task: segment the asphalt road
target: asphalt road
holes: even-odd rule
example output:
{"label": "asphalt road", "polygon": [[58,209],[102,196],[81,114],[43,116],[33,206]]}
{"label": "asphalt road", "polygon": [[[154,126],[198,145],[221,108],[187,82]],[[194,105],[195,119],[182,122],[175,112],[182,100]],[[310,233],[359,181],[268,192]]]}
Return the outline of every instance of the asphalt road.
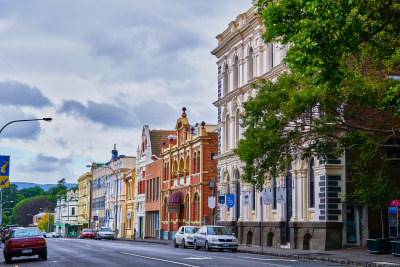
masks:
{"label": "asphalt road", "polygon": [[239,253],[212,251],[208,252],[203,250],[196,251],[192,249],[175,248],[171,245],[167,245],[150,243],[112,240],[92,240],[70,239],[59,239],[47,238],[48,254],[48,261],[39,260],[37,256],[33,257],[25,257],[13,258],[12,264],[6,264],[3,255],[1,251],[1,265],[13,266],[64,266],[68,267],[81,266],[138,266],[142,267],[149,266],[180,266],[184,267],[217,266],[265,266],[269,267],[334,266],[344,266],[342,265],[329,264],[318,262],[306,261],[278,258],[268,256]]}

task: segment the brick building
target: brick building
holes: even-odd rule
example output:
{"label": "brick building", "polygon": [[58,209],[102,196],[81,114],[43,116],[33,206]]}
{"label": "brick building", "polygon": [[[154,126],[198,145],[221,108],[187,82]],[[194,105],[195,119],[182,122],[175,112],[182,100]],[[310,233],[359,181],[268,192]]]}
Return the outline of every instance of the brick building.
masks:
{"label": "brick building", "polygon": [[182,116],[177,120],[175,136],[170,136],[168,143],[164,145],[162,153],[162,178],[161,221],[162,239],[173,239],[178,228],[183,225],[194,225],[199,226],[211,223],[213,215],[215,214],[216,208],[212,209],[208,208],[208,197],[215,195],[215,182],[217,178],[217,163],[213,158],[218,149],[218,135],[215,131],[218,126],[206,126],[204,122],[192,128],[187,118],[186,108],[183,108]]}
{"label": "brick building", "polygon": [[159,219],[161,183],[161,159],[160,159],[147,165],[146,164],[145,197],[145,231],[144,238],[155,238],[159,237]]}

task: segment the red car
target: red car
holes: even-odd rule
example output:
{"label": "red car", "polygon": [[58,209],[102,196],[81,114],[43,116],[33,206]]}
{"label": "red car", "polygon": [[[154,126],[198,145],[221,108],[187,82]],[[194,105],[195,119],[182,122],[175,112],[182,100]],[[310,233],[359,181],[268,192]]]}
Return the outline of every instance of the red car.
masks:
{"label": "red car", "polygon": [[89,238],[94,239],[95,237],[94,233],[92,229],[83,229],[80,234],[80,238],[82,239],[85,238]]}
{"label": "red car", "polygon": [[41,260],[47,260],[47,245],[45,240],[41,232],[38,228],[13,228],[15,229],[10,229],[9,234],[5,243],[4,252],[4,256],[6,263],[10,263],[13,256],[14,257],[27,256],[31,256],[38,255]]}

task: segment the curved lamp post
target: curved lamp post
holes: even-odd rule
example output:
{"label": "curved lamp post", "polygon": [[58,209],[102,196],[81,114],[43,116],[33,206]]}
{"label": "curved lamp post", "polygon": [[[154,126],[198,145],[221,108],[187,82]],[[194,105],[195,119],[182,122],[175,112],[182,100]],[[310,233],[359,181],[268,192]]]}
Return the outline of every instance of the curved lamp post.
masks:
{"label": "curved lamp post", "polygon": [[10,124],[17,122],[35,121],[43,120],[46,121],[51,122],[52,120],[52,118],[44,118],[40,119],[33,119],[19,120],[15,120],[10,122],[6,124],[1,128],[0,133],[2,132],[4,128]]}

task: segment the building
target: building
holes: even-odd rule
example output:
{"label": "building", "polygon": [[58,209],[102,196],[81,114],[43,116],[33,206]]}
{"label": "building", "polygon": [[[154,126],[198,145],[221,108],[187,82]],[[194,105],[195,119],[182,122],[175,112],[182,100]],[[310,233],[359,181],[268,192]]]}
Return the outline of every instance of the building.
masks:
{"label": "building", "polygon": [[145,196],[145,231],[144,238],[159,238],[159,231],[160,227],[159,220],[160,200],[161,186],[161,175],[162,163],[161,159],[160,159],[146,165],[146,173]]}
{"label": "building", "polygon": [[105,226],[105,195],[106,173],[106,167],[104,167],[104,164],[98,163],[92,163],[91,169],[92,175],[92,186],[91,209],[91,224],[90,229],[96,229],[99,227]]}
{"label": "building", "polygon": [[76,237],[79,235],[78,228],[78,214],[77,216],[78,208],[78,190],[69,190],[64,198],[63,196],[57,200],[57,205],[55,209],[55,219],[56,233],[60,234],[63,237]]}
{"label": "building", "polygon": [[38,225],[38,223],[43,216],[47,214],[46,212],[41,212],[35,215],[33,215],[33,226],[37,227]]}
{"label": "building", "polygon": [[118,155],[118,151],[115,144],[112,152],[112,156],[111,160],[102,166],[105,172],[105,225],[112,228],[118,238],[124,238],[126,227],[126,214],[127,210],[126,203],[126,184],[124,180],[135,167],[136,163],[136,158],[123,155]]}
{"label": "building", "polygon": [[154,130],[150,130],[148,124],[143,126],[141,143],[140,148],[138,145],[137,154],[135,188],[135,197],[134,204],[135,208],[134,217],[134,227],[136,230],[136,238],[145,238],[145,194],[146,186],[145,188],[146,178],[146,166],[150,163],[161,158],[162,142],[168,139],[168,136],[175,133],[174,131]]}
{"label": "building", "polygon": [[85,228],[89,228],[90,226],[91,214],[91,203],[92,181],[92,172],[88,172],[79,177],[78,182],[79,197],[78,198],[78,230],[80,231]]}
{"label": "building", "polygon": [[126,205],[124,205],[124,206],[126,210],[125,225],[125,238],[134,238],[134,200],[135,194],[134,196],[135,176],[135,169],[131,170],[127,175],[125,175],[123,180],[125,184],[126,192],[125,191],[126,199]]}
{"label": "building", "polygon": [[[163,239],[173,239],[176,232],[181,225],[192,225],[199,226],[212,223],[216,209],[208,206],[209,197],[214,196],[215,184],[217,177],[217,163],[214,159],[218,149],[218,135],[216,126],[206,126],[203,121],[201,125],[191,126],[187,118],[186,108],[183,108],[183,113],[176,123],[174,136],[170,136],[168,144],[165,144],[162,151],[162,184],[161,213],[160,215],[162,222],[161,226]],[[211,203],[215,204],[215,199]]]}

